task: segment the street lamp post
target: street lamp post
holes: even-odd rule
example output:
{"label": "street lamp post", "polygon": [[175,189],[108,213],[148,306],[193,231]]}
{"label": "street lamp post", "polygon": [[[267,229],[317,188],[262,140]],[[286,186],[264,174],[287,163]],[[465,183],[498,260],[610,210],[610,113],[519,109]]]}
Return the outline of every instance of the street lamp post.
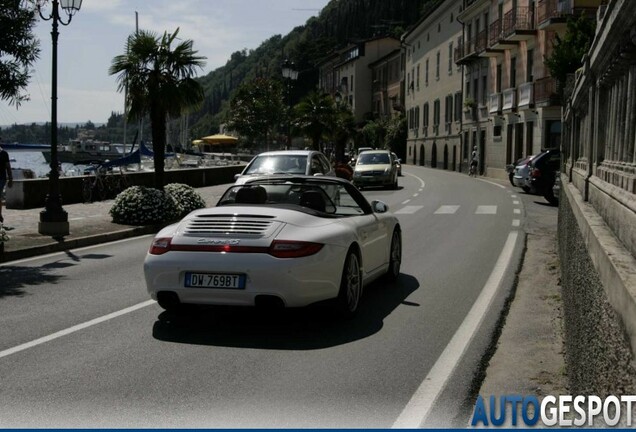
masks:
{"label": "street lamp post", "polygon": [[[52,0],[52,10],[48,16],[42,13],[43,6],[49,2],[41,0],[34,0],[40,17],[46,21],[52,20],[52,79],[51,102],[51,156],[48,193],[45,204],[45,208],[40,214],[38,229],[39,234],[61,237],[69,234],[68,214],[62,207],[62,202],[60,194],[57,137],[58,132],[57,121],[57,58],[58,24],[69,25],[74,14],[81,9],[82,0]],[[60,15],[60,5],[67,15],[68,19],[64,21]]]}
{"label": "street lamp post", "polygon": [[287,149],[291,149],[292,142],[291,129],[291,111],[292,107],[291,92],[291,88],[292,82],[298,78],[298,71],[294,67],[294,63],[286,59],[283,64],[282,69],[282,73],[283,77],[287,79],[288,101],[289,113],[288,117],[287,132]]}

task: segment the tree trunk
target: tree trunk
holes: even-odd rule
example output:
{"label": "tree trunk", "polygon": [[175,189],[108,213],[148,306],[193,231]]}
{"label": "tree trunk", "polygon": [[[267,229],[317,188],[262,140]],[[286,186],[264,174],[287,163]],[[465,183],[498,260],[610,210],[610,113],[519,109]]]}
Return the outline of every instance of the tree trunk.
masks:
{"label": "tree trunk", "polygon": [[153,146],[152,146],[154,154],[153,158],[154,162],[154,187],[159,190],[163,190],[165,183],[165,177],[164,173],[165,169],[165,158],[166,136],[166,113],[162,110],[152,106],[150,112]]}

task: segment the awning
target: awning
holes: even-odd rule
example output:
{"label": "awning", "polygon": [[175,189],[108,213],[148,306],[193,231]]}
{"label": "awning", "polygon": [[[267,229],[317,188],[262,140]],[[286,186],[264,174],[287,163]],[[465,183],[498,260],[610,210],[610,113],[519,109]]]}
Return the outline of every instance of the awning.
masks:
{"label": "awning", "polygon": [[231,136],[223,134],[216,134],[201,138],[200,140],[206,143],[214,145],[217,144],[234,144],[238,142],[238,138]]}

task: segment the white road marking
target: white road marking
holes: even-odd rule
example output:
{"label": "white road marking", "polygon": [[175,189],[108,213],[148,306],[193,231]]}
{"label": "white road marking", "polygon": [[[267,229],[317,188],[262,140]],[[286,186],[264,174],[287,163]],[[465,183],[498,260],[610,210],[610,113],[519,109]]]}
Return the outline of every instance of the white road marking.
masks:
{"label": "white road marking", "polygon": [[475,210],[475,214],[496,214],[497,212],[497,206],[495,205],[480,205],[482,206],[478,206],[476,212]]}
{"label": "white road marking", "polygon": [[515,227],[519,227],[520,225],[520,220],[518,219],[514,219],[512,222],[512,226]]}
{"label": "white road marking", "polygon": [[407,206],[393,213],[396,214],[411,214],[415,213],[420,210],[423,206]]}
{"label": "white road marking", "polygon": [[517,200],[513,200],[513,205],[519,205],[520,203],[521,202]]}
{"label": "white road marking", "polygon": [[515,194],[511,195],[511,198],[517,198],[517,196],[518,195]]}
{"label": "white road marking", "polygon": [[478,178],[480,181],[491,184],[503,189],[506,189],[506,187],[497,183],[493,182],[480,178]]}
{"label": "white road marking", "polygon": [[425,182],[419,177],[415,175],[408,173],[404,173],[407,175],[415,178],[419,180],[421,185],[421,188],[424,189],[425,187]]}
{"label": "white road marking", "polygon": [[421,188],[417,191],[420,192],[424,191],[423,190],[423,188]]}
{"label": "white road marking", "polygon": [[454,214],[458,210],[460,206],[458,205],[444,205],[437,208],[439,209],[434,212],[434,214]]}
{"label": "white road marking", "polygon": [[400,204],[404,205],[408,203],[409,201],[410,203],[410,199],[408,199],[404,201]]}
{"label": "white road marking", "polygon": [[87,328],[101,323],[120,316],[148,306],[157,303],[153,300],[149,300],[133,306],[94,319],[68,328],[32,341],[17,346],[6,350],[0,351],[0,358],[2,358],[16,353],[45,343]]}
{"label": "white road marking", "polygon": [[416,193],[412,195],[414,196],[412,197],[417,197],[419,194],[420,193]]}
{"label": "white road marking", "polygon": [[426,420],[434,403],[444,389],[448,380],[474,337],[497,291],[512,257],[518,234],[517,230],[510,232],[499,257],[489,277],[478,298],[451,340],[433,366],[391,428],[419,428]]}
{"label": "white road marking", "polygon": [[516,214],[521,214],[521,210],[519,209],[513,209],[513,213]]}

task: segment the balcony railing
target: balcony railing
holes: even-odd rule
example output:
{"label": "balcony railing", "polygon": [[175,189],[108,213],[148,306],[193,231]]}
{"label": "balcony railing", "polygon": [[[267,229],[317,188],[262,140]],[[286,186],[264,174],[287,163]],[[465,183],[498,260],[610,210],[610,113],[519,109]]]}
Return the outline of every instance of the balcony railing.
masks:
{"label": "balcony railing", "polygon": [[[551,20],[564,20],[567,16],[589,15],[593,15],[596,11],[597,7],[583,6],[576,6],[576,1],[572,0],[539,0],[537,6],[537,20],[538,26]],[[600,1],[599,4],[604,2]]]}
{"label": "balcony railing", "polygon": [[494,45],[501,39],[502,33],[502,23],[500,19],[496,19],[498,20],[493,21],[489,28],[489,37],[488,42],[489,46],[493,46]]}
{"label": "balcony railing", "polygon": [[487,48],[488,44],[488,31],[489,30],[485,29],[478,33],[475,39],[475,53],[479,53],[483,51]]}
{"label": "balcony railing", "polygon": [[497,114],[501,112],[502,110],[502,94],[500,93],[494,93],[489,95],[489,113],[492,114]]}
{"label": "balcony railing", "polygon": [[512,9],[504,15],[503,32],[503,36],[507,38],[513,35],[517,32],[524,31],[530,31],[535,29],[534,16],[534,11],[528,7],[517,7],[516,9]]}
{"label": "balcony railing", "polygon": [[518,107],[529,107],[533,106],[534,102],[534,91],[533,93],[534,86],[534,82],[530,82],[519,85],[518,92]]}
{"label": "balcony railing", "polygon": [[536,104],[546,105],[546,104],[554,106],[556,105],[560,105],[560,99],[558,93],[557,86],[557,80],[551,77],[546,77],[536,80],[534,83],[534,95]]}
{"label": "balcony railing", "polygon": [[511,111],[516,109],[517,105],[516,97],[517,93],[516,88],[510,88],[503,91],[502,100],[502,111]]}

